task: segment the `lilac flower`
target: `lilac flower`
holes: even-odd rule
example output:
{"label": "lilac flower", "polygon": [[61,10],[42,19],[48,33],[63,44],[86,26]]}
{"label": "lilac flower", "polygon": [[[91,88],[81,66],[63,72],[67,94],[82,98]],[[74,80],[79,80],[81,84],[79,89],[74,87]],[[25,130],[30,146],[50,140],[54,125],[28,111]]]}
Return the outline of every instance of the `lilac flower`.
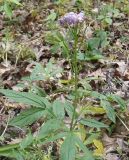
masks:
{"label": "lilac flower", "polygon": [[84,12],[80,12],[77,16],[78,16],[78,20],[80,23],[84,21],[85,17]]}
{"label": "lilac flower", "polygon": [[79,14],[72,12],[65,14],[64,17],[63,17],[60,19],[59,20],[60,25],[63,26],[67,25],[72,26],[74,26],[78,24],[78,23],[82,23],[84,21],[85,17],[84,12],[80,12]]}

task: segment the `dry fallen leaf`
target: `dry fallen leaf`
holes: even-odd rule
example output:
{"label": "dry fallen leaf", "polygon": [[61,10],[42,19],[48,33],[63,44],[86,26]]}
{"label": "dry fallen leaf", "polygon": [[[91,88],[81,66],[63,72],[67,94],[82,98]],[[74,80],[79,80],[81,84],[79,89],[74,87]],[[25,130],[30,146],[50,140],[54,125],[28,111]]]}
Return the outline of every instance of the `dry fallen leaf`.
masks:
{"label": "dry fallen leaf", "polygon": [[94,155],[97,156],[103,156],[104,152],[104,148],[102,142],[99,140],[95,140],[97,139],[93,140],[93,142],[96,148],[98,148],[94,151]]}
{"label": "dry fallen leaf", "polygon": [[115,141],[116,143],[116,138],[110,138],[105,132],[104,134],[102,140],[104,147],[106,153],[113,151],[116,149],[116,144]]}
{"label": "dry fallen leaf", "polygon": [[109,153],[105,156],[105,159],[103,160],[120,160],[122,159],[118,159],[120,158],[115,154]]}

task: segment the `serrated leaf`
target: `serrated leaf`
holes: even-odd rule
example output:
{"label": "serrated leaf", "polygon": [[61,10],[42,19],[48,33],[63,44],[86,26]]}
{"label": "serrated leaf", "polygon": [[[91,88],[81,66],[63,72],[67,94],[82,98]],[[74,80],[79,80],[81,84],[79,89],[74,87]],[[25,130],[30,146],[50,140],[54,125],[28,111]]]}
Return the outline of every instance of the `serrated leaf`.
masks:
{"label": "serrated leaf", "polygon": [[122,110],[126,109],[127,105],[126,107],[126,102],[119,96],[118,95],[110,94],[111,99],[112,99],[116,102],[117,102],[120,107]]}
{"label": "serrated leaf", "polygon": [[52,104],[54,114],[60,119],[63,119],[65,115],[64,104],[65,103],[60,102],[62,101],[56,100],[53,102],[53,106]]}
{"label": "serrated leaf", "polygon": [[40,108],[30,108],[32,109],[27,109],[27,110],[20,113],[21,114],[11,120],[9,123],[9,125],[17,126],[21,127],[25,127],[24,126],[32,124],[32,123],[40,118],[45,115],[46,115],[46,111]]}
{"label": "serrated leaf", "polygon": [[69,133],[67,137],[65,139],[61,147],[61,160],[75,160],[76,154],[76,143],[75,138],[73,133]]}
{"label": "serrated leaf", "polygon": [[93,142],[97,149],[94,151],[94,155],[97,156],[102,156],[104,153],[104,149],[103,145],[101,141],[95,139],[94,141],[93,139]]}
{"label": "serrated leaf", "polygon": [[116,119],[116,116],[114,108],[113,108],[109,102],[105,100],[101,100],[101,105],[105,110],[109,119],[115,123]]}
{"label": "serrated leaf", "polygon": [[54,132],[63,128],[63,122],[58,119],[51,119],[46,122],[46,123],[41,126],[38,136],[38,139],[41,139],[49,135],[49,134],[53,134]]}
{"label": "serrated leaf", "polygon": [[85,119],[81,119],[80,122],[82,124],[90,127],[99,128],[107,128],[109,127],[105,124],[101,122],[97,121],[93,119],[87,119],[89,118]]}
{"label": "serrated leaf", "polygon": [[4,89],[0,89],[0,93],[4,94],[5,96],[11,100],[14,100],[16,102],[25,104],[34,106],[39,107],[45,108],[45,107],[50,105],[50,104],[46,98],[38,96],[38,95],[32,93],[24,92],[17,92],[12,90]]}
{"label": "serrated leaf", "polygon": [[103,99],[107,99],[107,97],[106,96],[95,91],[92,91],[91,94],[91,96],[95,97],[93,98]]}

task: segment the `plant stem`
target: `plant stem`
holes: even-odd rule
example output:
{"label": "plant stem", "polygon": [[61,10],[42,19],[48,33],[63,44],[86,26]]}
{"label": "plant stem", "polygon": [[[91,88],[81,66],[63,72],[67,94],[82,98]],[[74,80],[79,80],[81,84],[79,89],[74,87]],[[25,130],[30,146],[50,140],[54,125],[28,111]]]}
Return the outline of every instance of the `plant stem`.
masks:
{"label": "plant stem", "polygon": [[73,52],[74,56],[73,54],[74,58],[73,61],[74,75],[75,82],[74,83],[74,95],[75,93],[74,102],[74,109],[71,122],[70,126],[70,130],[73,130],[74,127],[73,127],[75,116],[77,105],[78,99],[77,101],[78,97],[78,70],[77,61],[78,63],[77,56],[77,50],[78,38],[77,29],[76,32],[74,45]]}
{"label": "plant stem", "polygon": [[[111,28],[114,29],[114,25],[113,27],[114,21],[114,11],[112,14],[112,21]],[[113,4],[113,12],[115,9],[115,3],[116,5],[115,0],[113,0],[112,4],[113,2],[112,6]]]}

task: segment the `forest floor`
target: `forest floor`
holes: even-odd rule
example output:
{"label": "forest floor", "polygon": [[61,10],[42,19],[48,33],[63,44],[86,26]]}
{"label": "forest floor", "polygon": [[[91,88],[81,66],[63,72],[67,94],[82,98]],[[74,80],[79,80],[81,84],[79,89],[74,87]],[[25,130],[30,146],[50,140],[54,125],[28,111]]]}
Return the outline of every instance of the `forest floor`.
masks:
{"label": "forest floor", "polygon": [[[24,77],[29,76],[31,73],[35,64],[34,62],[42,64],[44,67],[50,61],[50,65],[54,63],[55,70],[62,69],[65,71],[62,76],[59,72],[56,77],[45,80],[32,82],[34,86],[36,85],[44,90],[53,100],[59,97],[63,100],[67,93],[61,92],[54,92],[65,84],[62,84],[71,79],[70,67],[65,59],[58,53],[52,54],[51,44],[47,40],[49,33],[54,33],[54,28],[56,25],[58,18],[70,11],[85,10],[87,25],[86,37],[90,39],[94,36],[95,30],[103,29],[107,34],[105,41],[109,43],[107,46],[100,49],[104,58],[93,60],[89,60],[83,63],[83,67],[79,75],[80,78],[91,78],[89,83],[93,90],[104,94],[109,92],[114,93],[124,99],[127,105],[126,111],[121,112],[117,104],[113,104],[116,110],[119,115],[116,119],[116,123],[115,124],[108,119],[105,114],[90,114],[99,120],[104,120],[110,127],[110,131],[103,130],[101,134],[101,142],[102,142],[105,154],[105,160],[129,160],[129,87],[129,13],[123,12],[121,9],[118,16],[114,17],[112,25],[101,23],[96,19],[96,16],[92,15],[97,7],[96,4],[87,3],[85,7],[81,4],[75,5],[75,1],[66,2],[66,1],[60,3],[45,1],[35,1],[32,0],[28,1],[24,1],[22,6],[16,8],[13,12],[13,16],[11,20],[7,18],[5,14],[0,14],[0,84],[0,88],[11,89],[17,91],[28,91],[30,86],[29,82],[23,81]],[[1,94],[0,99],[0,135],[4,136],[4,140],[0,140],[0,145],[3,146],[6,144],[13,144],[17,142],[26,135],[25,131],[8,125],[10,118],[17,116],[20,112],[24,110],[27,106],[20,103],[16,103],[7,99]],[[30,126],[32,133],[36,132],[41,124],[37,121]],[[110,5],[111,2],[102,2],[101,5],[104,3]],[[15,131],[15,135],[11,133]],[[59,81],[63,82],[60,85]],[[109,13],[109,18],[111,18]],[[1,160],[5,158],[0,158]]]}

